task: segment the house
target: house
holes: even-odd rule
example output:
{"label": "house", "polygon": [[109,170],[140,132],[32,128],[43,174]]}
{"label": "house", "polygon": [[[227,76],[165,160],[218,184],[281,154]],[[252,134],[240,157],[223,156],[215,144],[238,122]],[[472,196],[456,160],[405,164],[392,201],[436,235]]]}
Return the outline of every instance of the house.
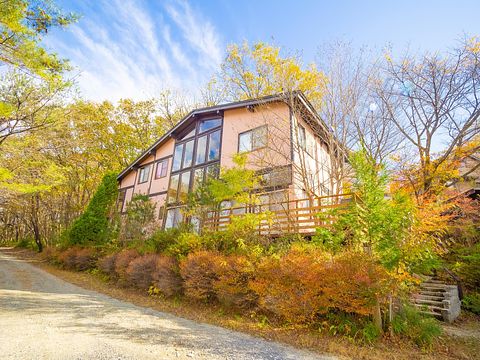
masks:
{"label": "house", "polygon": [[278,214],[277,224],[283,232],[291,228],[292,218],[297,231],[310,231],[319,218],[314,215],[320,207],[328,205],[339,191],[339,186],[331,180],[331,156],[340,152],[331,132],[320,118],[308,100],[302,92],[297,91],[289,94],[280,94],[198,109],[191,112],[174,127],[159,139],[118,175],[119,191],[118,209],[123,213],[134,194],[146,194],[155,203],[159,225],[165,228],[174,227],[184,221],[192,221],[198,226],[198,219],[184,219],[182,208],[189,192],[209,177],[218,177],[221,168],[234,166],[232,159],[236,153],[243,152],[247,154],[248,166],[262,174],[263,181],[259,196],[262,204],[254,209],[237,204],[224,203],[221,210],[204,225],[219,228],[233,216],[252,211],[269,210]]}
{"label": "house", "polygon": [[480,194],[480,154],[477,150],[477,152],[469,155],[465,157],[460,161],[459,169],[459,181],[452,182],[451,186],[457,191],[466,195],[473,198],[479,198]]}

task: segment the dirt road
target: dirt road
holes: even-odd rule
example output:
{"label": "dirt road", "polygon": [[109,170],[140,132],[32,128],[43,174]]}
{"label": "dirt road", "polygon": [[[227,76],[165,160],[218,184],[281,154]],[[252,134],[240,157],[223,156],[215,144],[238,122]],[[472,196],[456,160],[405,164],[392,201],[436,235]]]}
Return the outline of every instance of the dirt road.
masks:
{"label": "dirt road", "polygon": [[171,315],[123,302],[95,292],[86,290],[66,282],[26,262],[0,252],[0,359],[7,359],[233,359],[335,359],[331,356],[323,356],[267,341],[211,325],[198,323]]}

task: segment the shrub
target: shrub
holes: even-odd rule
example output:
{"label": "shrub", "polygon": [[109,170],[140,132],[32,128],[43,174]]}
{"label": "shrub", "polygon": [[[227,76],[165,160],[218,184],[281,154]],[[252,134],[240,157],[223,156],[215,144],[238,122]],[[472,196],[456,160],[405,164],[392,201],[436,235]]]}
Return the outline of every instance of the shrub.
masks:
{"label": "shrub", "polygon": [[185,256],[192,252],[201,248],[201,240],[200,236],[194,233],[184,232],[179,234],[175,242],[168,246],[166,253],[175,257],[180,258]]}
{"label": "shrub", "polygon": [[41,254],[41,258],[48,262],[49,263],[55,265],[60,265],[59,256],[59,252],[53,247],[48,247],[44,248]]}
{"label": "shrub", "polygon": [[172,297],[181,293],[182,289],[182,279],[179,273],[178,262],[174,258],[166,256],[159,255],[157,258],[156,267],[152,274],[153,284],[158,291],[166,297]]}
{"label": "shrub", "polygon": [[249,309],[256,305],[258,297],[254,291],[249,288],[249,282],[253,279],[255,272],[254,264],[248,260],[246,256],[233,255],[223,257],[216,265],[215,270],[217,278],[214,282],[214,289],[217,297],[220,302],[225,305],[241,309]]}
{"label": "shrub", "polygon": [[379,297],[389,290],[388,275],[384,269],[363,253],[346,253],[333,258],[312,247],[303,249],[293,248],[285,255],[280,258],[270,257],[265,259],[259,267],[255,279],[251,281],[251,286],[259,296],[259,303],[262,308],[289,322],[311,323],[317,320],[318,316],[325,313],[331,309],[336,309],[344,312],[362,315],[371,315]]}
{"label": "shrub", "polygon": [[215,252],[203,251],[195,252],[190,254],[180,262],[180,273],[184,283],[184,291],[186,296],[192,299],[209,302],[214,301],[216,297],[214,286],[215,281],[219,279],[215,270],[218,267],[221,260],[221,255]]}
{"label": "shrub", "polygon": [[436,320],[433,318],[420,313],[417,309],[410,305],[404,305],[399,313],[393,318],[392,325],[392,329],[394,333],[399,334],[414,341],[418,345],[424,347],[430,346],[434,338],[442,334],[441,328]]}
{"label": "shrub", "polygon": [[462,300],[463,307],[468,310],[478,315],[480,315],[480,293],[473,293],[465,296]]}
{"label": "shrub", "polygon": [[311,254],[293,250],[281,258],[269,257],[263,259],[258,268],[255,279],[250,282],[250,287],[259,295],[259,304],[262,309],[271,313],[277,317],[293,323],[308,323],[313,321],[319,312],[327,312],[330,302],[322,296],[322,280],[325,276],[324,255],[319,253]]}
{"label": "shrub", "polygon": [[109,173],[103,177],[102,181],[83,214],[74,221],[68,232],[68,240],[70,244],[75,245],[90,243],[103,243],[109,238],[109,221],[112,214],[117,197],[118,190],[118,186],[116,178],[116,173]]}
{"label": "shrub", "polygon": [[115,267],[115,263],[117,254],[111,254],[100,258],[97,262],[97,266],[103,273],[107,275],[111,278],[115,278],[116,276]]}
{"label": "shrub", "polygon": [[87,248],[72,247],[60,253],[58,257],[59,262],[66,268],[72,270],[83,271],[91,269],[95,267],[96,257],[95,249]]}
{"label": "shrub", "polygon": [[126,271],[131,261],[132,261],[140,255],[137,250],[133,249],[127,249],[129,250],[124,250],[117,254],[116,258],[115,259],[115,273],[120,282],[125,282],[126,280]]}
{"label": "shrub", "polygon": [[153,281],[152,275],[156,268],[157,256],[153,254],[148,254],[141,256],[137,257],[130,262],[125,272],[126,276],[126,283],[131,286],[136,287],[140,289],[148,289]]}

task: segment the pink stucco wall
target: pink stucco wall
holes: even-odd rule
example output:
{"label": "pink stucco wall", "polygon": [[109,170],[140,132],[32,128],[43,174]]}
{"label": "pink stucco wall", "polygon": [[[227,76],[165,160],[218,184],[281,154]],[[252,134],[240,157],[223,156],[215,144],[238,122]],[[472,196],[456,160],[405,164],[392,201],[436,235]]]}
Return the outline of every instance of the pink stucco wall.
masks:
{"label": "pink stucco wall", "polygon": [[268,130],[268,143],[267,147],[248,153],[249,164],[251,168],[256,169],[267,167],[285,165],[290,163],[290,114],[289,107],[284,103],[279,102],[255,107],[255,111],[252,112],[245,108],[232,109],[224,112],[224,118],[222,142],[221,155],[221,167],[232,167],[234,164],[232,160],[234,154],[238,153],[238,148],[239,134],[248,130],[264,125],[266,125]]}

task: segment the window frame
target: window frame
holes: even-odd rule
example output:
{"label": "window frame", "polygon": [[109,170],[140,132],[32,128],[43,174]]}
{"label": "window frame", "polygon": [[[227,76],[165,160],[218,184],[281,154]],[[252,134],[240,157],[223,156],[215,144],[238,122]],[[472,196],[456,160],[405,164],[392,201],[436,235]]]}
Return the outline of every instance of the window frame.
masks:
{"label": "window frame", "polygon": [[[248,130],[242,132],[238,134],[237,151],[237,153],[249,153],[260,150],[268,147],[268,125],[264,124]],[[266,145],[255,148],[253,147],[254,143],[254,132],[264,128],[265,130],[265,144]],[[240,151],[240,143],[241,145],[240,139],[242,135],[248,135],[246,134],[250,134],[250,149],[246,151]]]}
{"label": "window frame", "polygon": [[[168,173],[168,168],[170,156],[165,158],[161,159],[156,162],[155,175],[154,179],[157,180],[157,179],[161,179],[167,177]],[[163,164],[165,164],[165,173],[166,174],[162,175],[163,171]],[[158,175],[158,170],[159,166],[161,166],[160,173],[160,175]]]}
{"label": "window frame", "polygon": [[[152,163],[150,163],[140,167],[138,170],[138,180],[137,184],[143,184],[149,181],[151,175],[150,173],[152,165]],[[143,182],[142,179],[142,171],[143,171],[147,168],[149,168],[148,174],[145,180]]]}
{"label": "window frame", "polygon": [[[190,176],[188,191],[189,194],[193,189],[194,183],[194,175],[196,170],[202,168],[204,169],[204,181],[205,181],[208,168],[213,165],[220,164],[222,150],[223,134],[223,117],[215,117],[205,117],[207,118],[197,120],[195,126],[195,135],[176,141],[174,147],[174,153],[172,157],[172,167],[170,173],[169,181],[166,200],[167,207],[172,207],[183,203],[180,197],[180,174],[189,172]],[[211,135],[219,131],[218,158],[209,161],[210,143],[210,139]],[[184,167],[184,161],[186,153],[186,144],[191,141],[193,141],[193,148],[192,161],[189,167]],[[197,164],[198,148],[199,139],[205,137],[205,152],[203,162]],[[200,124],[203,122],[210,120],[220,120],[220,124],[204,132],[200,132]],[[172,178],[176,175],[179,175],[179,180],[177,186],[175,201],[170,201],[171,194],[170,196]],[[178,146],[182,146],[182,151],[179,169],[173,170],[173,165],[175,161],[175,150]]]}

